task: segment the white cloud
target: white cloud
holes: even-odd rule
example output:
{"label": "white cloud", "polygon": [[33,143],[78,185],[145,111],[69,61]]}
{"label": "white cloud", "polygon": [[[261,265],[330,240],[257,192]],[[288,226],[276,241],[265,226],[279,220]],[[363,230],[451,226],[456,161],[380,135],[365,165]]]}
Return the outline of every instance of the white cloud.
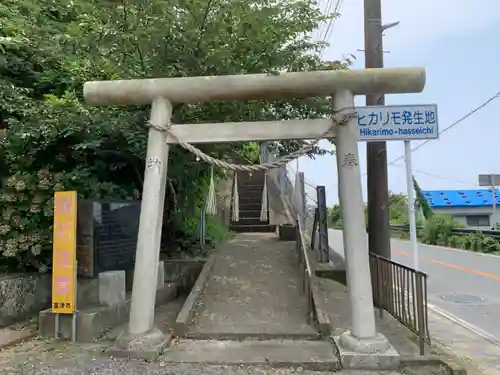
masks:
{"label": "white cloud", "polygon": [[[496,23],[500,22],[500,0],[483,0],[479,1],[467,0],[382,0],[383,13],[382,22],[386,23],[400,21],[400,25],[387,31],[384,40],[384,49],[396,50],[400,53],[406,50],[416,53],[430,43],[434,43],[448,36],[466,36],[473,35]],[[364,49],[363,10],[363,0],[344,0],[341,12],[341,17],[337,20],[330,40],[331,46],[324,56],[328,58],[339,58],[343,54],[354,53],[361,59],[362,54],[357,53],[357,49]]]}

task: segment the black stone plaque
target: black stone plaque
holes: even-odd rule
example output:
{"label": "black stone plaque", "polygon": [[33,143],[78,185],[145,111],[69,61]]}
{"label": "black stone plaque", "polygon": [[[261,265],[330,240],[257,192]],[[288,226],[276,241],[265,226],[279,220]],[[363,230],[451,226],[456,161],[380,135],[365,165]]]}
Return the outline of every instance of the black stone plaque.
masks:
{"label": "black stone plaque", "polygon": [[85,277],[95,277],[100,272],[115,270],[129,270],[134,268],[140,213],[140,201],[93,201],[87,200],[79,202],[78,217],[78,234],[77,249],[78,271],[79,275]]}

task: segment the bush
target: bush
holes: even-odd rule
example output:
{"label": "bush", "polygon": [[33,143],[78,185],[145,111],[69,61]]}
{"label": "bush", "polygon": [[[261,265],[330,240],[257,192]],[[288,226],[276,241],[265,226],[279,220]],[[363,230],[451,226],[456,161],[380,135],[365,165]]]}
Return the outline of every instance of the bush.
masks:
{"label": "bush", "polygon": [[427,244],[438,245],[448,245],[450,238],[454,236],[453,229],[460,226],[448,215],[441,215],[435,214],[427,221],[424,227],[423,234],[423,242]]}
{"label": "bush", "polygon": [[464,248],[468,250],[479,252],[488,253],[500,253],[500,243],[497,239],[490,237],[485,236],[481,231],[476,233],[470,234],[464,238]]}
{"label": "bush", "polygon": [[433,215],[426,223],[422,235],[422,242],[433,245],[446,246],[478,252],[493,254],[500,254],[500,241],[495,238],[486,236],[480,231],[466,235],[458,235],[453,233],[453,229],[461,227],[458,223],[454,222],[450,216],[446,215]]}
{"label": "bush", "polygon": [[453,248],[465,248],[465,238],[462,236],[460,236],[454,235],[450,237],[448,241],[448,245]]}

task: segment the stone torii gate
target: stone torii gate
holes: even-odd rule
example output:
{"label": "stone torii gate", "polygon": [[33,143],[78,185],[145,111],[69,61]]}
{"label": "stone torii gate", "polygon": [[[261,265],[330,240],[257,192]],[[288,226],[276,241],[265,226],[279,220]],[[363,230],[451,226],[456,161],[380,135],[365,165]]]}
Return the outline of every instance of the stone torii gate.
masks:
{"label": "stone torii gate", "polygon": [[[376,332],[372,294],[358,153],[358,130],[354,112],[354,95],[405,93],[421,92],[425,85],[425,70],[420,68],[378,69],[282,73],[276,76],[263,74],[107,81],[84,83],[84,96],[87,104],[99,106],[124,105],[151,105],[151,112],[144,182],[130,315],[128,330],[118,340],[117,345],[136,353],[163,350],[165,343],[163,335],[154,325],[154,310],[162,223],[169,150],[169,144],[185,144],[305,139],[314,139],[324,134],[336,139],[339,194],[342,209],[345,255],[352,316],[352,328],[339,337],[339,345],[348,352],[379,356],[391,349],[387,339]],[[190,103],[214,100],[249,100],[320,96],[333,96],[332,119],[229,123],[171,125],[172,103]]]}

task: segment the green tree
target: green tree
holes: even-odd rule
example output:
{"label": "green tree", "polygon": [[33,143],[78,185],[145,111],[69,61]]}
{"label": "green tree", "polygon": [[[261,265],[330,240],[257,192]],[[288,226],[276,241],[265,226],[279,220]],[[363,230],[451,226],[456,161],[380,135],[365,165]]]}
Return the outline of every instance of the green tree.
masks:
{"label": "green tree", "polygon": [[396,225],[402,225],[408,223],[408,203],[407,196],[402,194],[396,194],[389,191],[388,205],[389,203],[389,220],[391,224]]}
{"label": "green tree", "polygon": [[[166,1],[44,0],[5,0],[0,3],[0,174],[3,182],[0,188],[0,251],[3,255],[0,261],[8,265],[34,267],[44,270],[50,267],[51,227],[53,191],[75,189],[81,198],[138,199],[141,193],[147,133],[145,125],[150,110],[143,106],[95,108],[82,105],[82,84],[89,80],[125,79],[135,77],[174,77],[292,71],[348,68],[345,62],[321,62],[316,52],[323,46],[306,36],[324,19],[313,1],[244,2],[203,0],[185,0],[175,3]],[[166,205],[165,235],[174,246],[189,247],[194,239],[199,207],[203,204],[210,169],[180,147],[172,147],[168,172],[171,189]],[[175,106],[173,122],[184,123],[285,119],[329,116],[329,102],[324,98],[298,99],[287,101],[211,102]],[[224,158],[229,148],[244,153],[251,160],[256,160],[256,144],[237,144],[205,145],[201,149],[215,157]],[[302,142],[277,142],[278,149],[283,153],[297,150]],[[317,147],[310,155],[325,152]]]}
{"label": "green tree", "polygon": [[329,227],[336,228],[342,228],[342,219],[341,208],[339,204],[336,204],[331,207],[328,208],[328,223]]}
{"label": "green tree", "polygon": [[423,215],[426,220],[429,220],[433,214],[432,210],[428,202],[422,193],[422,191],[415,177],[413,176],[412,175],[413,185],[416,195],[416,202],[420,208]]}

